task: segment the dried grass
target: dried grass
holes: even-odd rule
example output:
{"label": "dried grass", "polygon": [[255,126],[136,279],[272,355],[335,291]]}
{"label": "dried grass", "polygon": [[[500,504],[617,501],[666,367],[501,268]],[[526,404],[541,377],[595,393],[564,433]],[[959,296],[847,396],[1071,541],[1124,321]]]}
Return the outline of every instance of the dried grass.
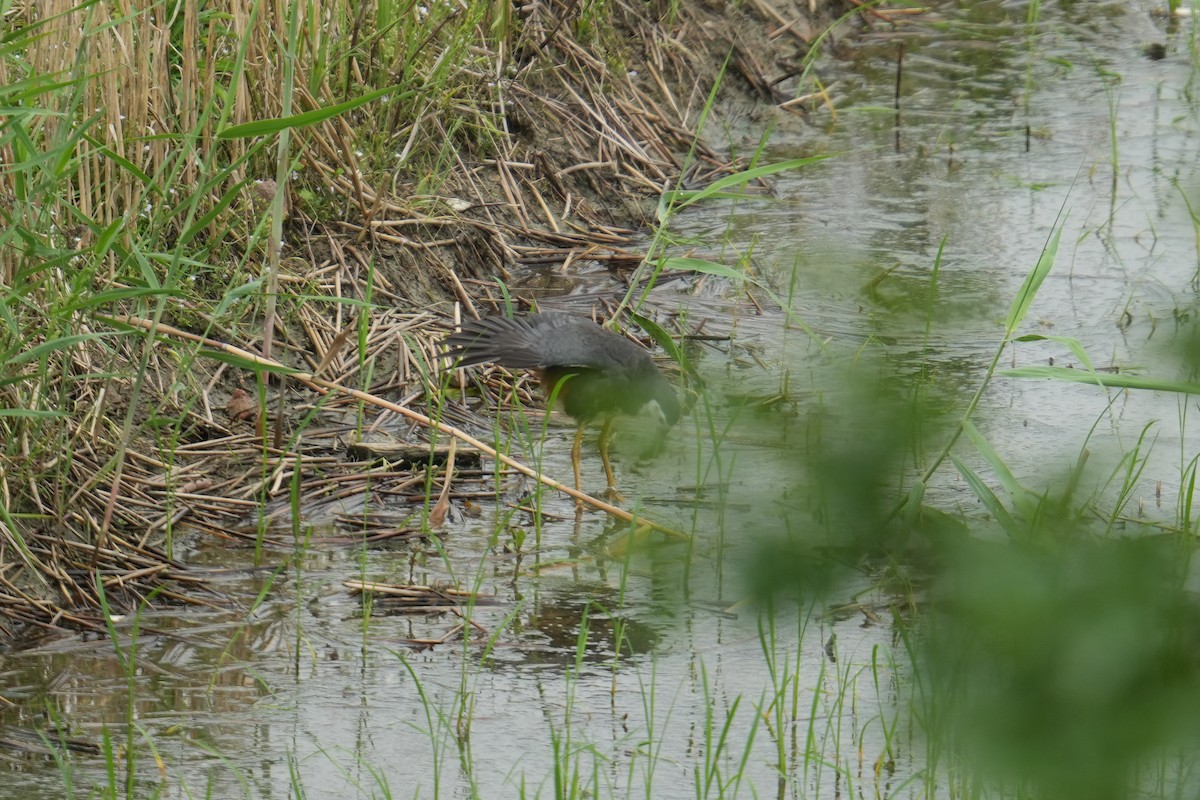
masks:
{"label": "dried grass", "polygon": [[[714,12],[681,6],[667,28],[640,2],[609,3],[610,18],[587,30],[576,4],[551,0],[511,10],[506,4],[408,5],[383,31],[376,6],[337,0],[292,4],[229,0],[206,4],[84,4],[49,0],[10,8],[5,19],[20,58],[0,56],[0,99],[29,109],[0,123],[0,255],[0,292],[11,311],[0,324],[0,408],[22,410],[0,418],[0,631],[12,635],[22,626],[99,628],[97,579],[117,608],[153,601],[206,602],[204,578],[168,556],[178,530],[263,545],[257,515],[286,517],[294,470],[305,502],[338,518],[339,503],[371,492],[418,495],[413,471],[346,460],[339,437],[360,424],[359,399],[325,399],[294,381],[272,384],[266,413],[252,370],[211,360],[195,344],[163,342],[111,324],[112,315],[156,320],[260,354],[262,330],[274,330],[274,357],[330,383],[421,405],[440,396],[432,358],[445,316],[419,309],[453,298],[472,310],[479,290],[517,265],[638,264],[628,225],[645,223],[658,195],[687,168],[686,183],[700,186],[733,168],[694,137],[708,88],[699,81],[726,43],[707,34]],[[253,180],[274,175],[270,150],[255,140],[218,137],[228,126],[282,115],[283,47],[294,45],[296,112],[331,106],[381,86],[398,86],[390,97],[293,131],[297,173],[282,187]],[[288,213],[279,294],[267,303],[253,281],[265,270],[268,197],[283,190]],[[363,525],[366,536],[407,536],[404,526]],[[288,13],[298,13],[296,39],[288,37]],[[365,427],[382,426],[386,418],[366,416]]]}

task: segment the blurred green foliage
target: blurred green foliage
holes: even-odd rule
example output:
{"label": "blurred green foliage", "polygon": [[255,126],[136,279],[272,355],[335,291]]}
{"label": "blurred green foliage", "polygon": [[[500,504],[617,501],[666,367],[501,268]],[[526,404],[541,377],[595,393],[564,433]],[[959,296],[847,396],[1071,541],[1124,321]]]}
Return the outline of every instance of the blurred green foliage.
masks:
{"label": "blurred green foliage", "polygon": [[1192,544],[1169,536],[1121,540],[1098,540],[1080,534],[1051,550],[965,540],[952,550],[933,582],[915,651],[935,689],[927,694],[929,707],[917,710],[924,718],[945,720],[937,733],[959,756],[999,781],[1015,780],[1030,787],[1033,797],[1095,799],[1139,796],[1133,777],[1147,759],[1200,745],[1200,600],[1188,587]]}
{"label": "blurred green foliage", "polygon": [[[944,415],[905,398],[902,380],[848,381],[808,415],[806,442],[790,452],[791,468],[801,483],[781,531],[764,538],[752,568],[755,589],[767,595],[829,596],[865,563],[875,575],[900,575],[902,591],[891,594],[898,609],[917,608],[917,614],[897,613],[895,622],[909,648],[914,689],[908,714],[930,743],[929,785],[937,784],[936,770],[949,765],[988,796],[1092,800],[1187,794],[1193,776],[1178,776],[1164,783],[1162,766],[1174,758],[1188,764],[1200,753],[1200,599],[1191,561],[1195,543],[1189,534],[1146,526],[1114,527],[1093,509],[1099,495],[1080,487],[1103,480],[1082,470],[1083,458],[1066,476],[1046,477],[1044,488],[1020,486],[974,427],[954,445],[964,459],[989,468],[977,479],[956,484],[969,495],[986,492],[967,514],[930,507],[947,496],[932,500],[900,483],[916,464],[915,455],[951,434]],[[1153,791],[1144,791],[1148,773],[1159,776]]]}

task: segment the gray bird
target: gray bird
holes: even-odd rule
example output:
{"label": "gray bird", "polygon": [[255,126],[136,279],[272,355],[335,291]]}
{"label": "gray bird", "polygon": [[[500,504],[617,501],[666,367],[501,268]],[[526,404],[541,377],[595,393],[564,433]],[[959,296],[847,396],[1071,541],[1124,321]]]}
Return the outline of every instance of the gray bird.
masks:
{"label": "gray bird", "polygon": [[544,312],[510,317],[495,316],[463,323],[461,330],[446,337],[444,356],[458,357],[458,367],[493,362],[509,368],[534,371],[547,397],[556,397],[564,411],[578,423],[571,456],[577,490],[580,485],[580,451],[584,426],[598,418],[603,418],[599,447],[610,493],[616,494],[614,477],[608,455],[614,417],[651,414],[660,422],[663,431],[678,422],[681,407],[673,389],[645,349],[587,319],[560,312]]}

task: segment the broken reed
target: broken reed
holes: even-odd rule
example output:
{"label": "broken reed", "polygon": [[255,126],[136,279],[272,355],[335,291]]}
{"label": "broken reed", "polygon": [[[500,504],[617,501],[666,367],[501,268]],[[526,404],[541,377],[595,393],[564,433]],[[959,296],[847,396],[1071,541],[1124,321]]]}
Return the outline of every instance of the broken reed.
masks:
{"label": "broken reed", "polygon": [[[209,360],[197,348],[173,347],[115,329],[106,322],[115,312],[168,322],[255,350],[267,306],[261,275],[269,236],[267,195],[285,188],[294,258],[286,259],[278,305],[298,368],[348,380],[403,387],[401,396],[427,396],[420,345],[397,334],[395,313],[414,274],[427,271],[469,304],[464,288],[526,258],[569,262],[582,253],[634,262],[617,208],[643,201],[680,170],[679,156],[691,141],[687,97],[664,96],[674,86],[697,92],[694,74],[677,51],[664,51],[641,70],[642,78],[593,54],[574,38],[569,4],[552,2],[523,9],[519,25],[488,3],[404,6],[322,1],[301,6],[227,1],[214,6],[134,4],[122,17],[112,4],[72,5],[55,0],[8,9],[0,79],[0,244],[0,541],[5,561],[25,563],[31,584],[6,588],[34,618],[59,619],[63,607],[96,606],[90,573],[100,567],[111,580],[137,572],[142,596],[159,584],[153,566],[121,560],[134,544],[154,559],[151,544],[198,510],[222,526],[238,508],[278,496],[275,477],[295,452],[262,447],[257,468],[234,419],[222,417],[220,393],[255,378]],[[382,88],[395,89],[374,101],[294,128],[291,186],[254,185],[275,173],[274,135],[220,138],[230,127],[281,115],[284,55],[293,59],[294,114],[325,109]],[[617,2],[608,7],[646,48],[662,40],[641,6]],[[337,354],[339,337],[357,314],[370,317],[358,344],[369,360],[384,353],[389,365],[367,369],[361,353]],[[563,152],[547,155],[507,129],[514,118],[526,129],[552,130]],[[401,246],[407,259],[373,271],[370,301],[358,292],[365,264],[376,265],[381,245]],[[540,59],[548,69],[522,70],[522,80],[496,81],[520,59]],[[224,471],[204,475],[222,442],[237,442]],[[700,146],[702,169],[717,175],[726,167]],[[36,607],[41,596],[58,597],[65,606]]]}

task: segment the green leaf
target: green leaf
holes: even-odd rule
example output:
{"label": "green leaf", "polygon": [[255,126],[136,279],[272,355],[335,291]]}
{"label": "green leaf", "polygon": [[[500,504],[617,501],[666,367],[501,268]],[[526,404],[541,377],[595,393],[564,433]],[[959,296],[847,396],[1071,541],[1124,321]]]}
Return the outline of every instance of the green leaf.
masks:
{"label": "green leaf", "polygon": [[1015,520],[1001,502],[995,493],[990,490],[979,476],[956,457],[952,455],[950,457],[955,466],[962,475],[975,494],[991,514],[1010,536],[1016,534],[1019,530]]}
{"label": "green leaf", "polygon": [[1020,342],[1041,341],[1051,341],[1067,346],[1085,368],[1090,371],[1096,371],[1088,355],[1080,342],[1076,338],[1054,335],[1029,334],[1018,337],[1012,341]]}
{"label": "green leaf", "polygon": [[65,418],[69,416],[66,412],[49,410],[16,409],[8,408],[0,408],[0,417],[41,418]]}
{"label": "green leaf", "polygon": [[723,277],[736,281],[748,281],[759,286],[759,283],[742,272],[720,263],[692,257],[669,257],[663,260],[663,269],[674,269],[691,271]]}
{"label": "green leaf", "polygon": [[263,275],[231,289],[223,296],[213,314],[214,318],[220,319],[232,307],[246,297],[253,297],[260,293],[264,280]]}
{"label": "green leaf", "polygon": [[1032,517],[1036,509],[1037,497],[1024,488],[988,441],[971,421],[965,419],[962,425],[963,432],[972,442],[991,468],[1002,485],[1012,499],[1015,507]]}
{"label": "green leaf", "polygon": [[247,178],[233,185],[219,200],[215,205],[197,219],[194,224],[181,234],[179,241],[180,246],[190,242],[197,234],[206,229],[211,222],[220,214],[236,199],[243,189],[252,179]]}
{"label": "green leaf", "polygon": [[747,281],[763,292],[784,311],[791,323],[796,325],[815,341],[819,341],[815,334],[793,309],[780,297],[766,285],[729,266],[716,262],[690,257],[668,257],[662,260],[662,268],[688,270],[725,278],[735,281]]}
{"label": "green leaf", "polygon": [[[322,107],[288,117],[259,120],[229,127],[217,133],[217,138],[223,139],[248,138],[277,132],[296,127],[302,127],[318,123],[354,109],[379,98],[398,91],[400,85],[394,85],[363,94],[357,98],[335,105]],[[411,95],[411,91],[400,94],[401,98]]]}
{"label": "green leaf", "polygon": [[82,296],[66,305],[63,310],[69,312],[101,307],[113,303],[123,302],[142,297],[182,297],[187,295],[182,289],[155,288],[151,287],[134,287],[110,290],[90,295]]}
{"label": "green leaf", "polygon": [[1009,377],[1024,378],[1051,379],[1089,384],[1110,388],[1122,388],[1172,392],[1184,394],[1200,394],[1200,384],[1191,382],[1141,377],[1117,373],[1102,375],[1084,370],[1061,367],[1039,366],[1029,366],[1002,371],[1001,374]]}
{"label": "green leaf", "polygon": [[[35,76],[3,86],[1,95],[7,103],[21,103],[39,96],[53,93],[80,83],[81,79],[73,79],[54,82],[49,80],[44,76]],[[14,113],[24,115],[29,114],[40,116],[65,117],[65,113],[48,109],[19,106]],[[0,47],[0,55],[4,54],[4,49]]]}
{"label": "green leaf", "polygon": [[282,365],[268,364],[223,351],[207,349],[201,349],[200,355],[252,371],[287,375],[300,374],[306,374],[300,370]]}
{"label": "green leaf", "polygon": [[123,214],[113,219],[111,223],[102,230],[98,236],[96,243],[93,247],[93,251],[97,259],[102,258],[107,254],[110,248],[125,225],[126,218]]}
{"label": "green leaf", "polygon": [[32,568],[22,572],[34,578],[43,586],[49,585],[45,575],[57,574],[37,558],[29,548],[16,524],[14,517],[10,514],[5,504],[0,504],[0,533],[4,533],[5,540],[13,543],[21,554],[26,565]]}
{"label": "green leaf", "polygon": [[96,150],[118,165],[125,171],[135,177],[144,185],[150,185],[153,181],[150,175],[145,172],[135,164],[121,155],[98,139],[84,132],[83,138],[96,148]]}
{"label": "green leaf", "polygon": [[639,327],[649,335],[678,363],[682,363],[682,355],[674,339],[660,326],[652,320],[635,313],[631,313],[630,317]]}
{"label": "green leaf", "polygon": [[918,480],[914,485],[907,496],[903,506],[905,521],[911,525],[915,525],[922,510],[922,504],[926,489],[927,488],[925,482]]}
{"label": "green leaf", "polygon": [[95,332],[97,333],[79,334],[56,338],[43,343],[23,352],[15,354],[8,363],[12,365],[38,360],[43,356],[61,350],[69,349],[80,343],[116,335],[111,332]]}
{"label": "green leaf", "polygon": [[1006,336],[1010,337],[1023,320],[1040,287],[1053,266],[1062,231],[1061,224],[1054,231],[1043,250],[1036,266],[1026,277],[1009,310],[1005,323]]}
{"label": "green leaf", "polygon": [[[701,199],[712,200],[761,200],[765,199],[763,194],[745,192],[727,191],[709,192],[705,189],[694,190],[690,189],[681,189],[665,192],[663,196],[670,202],[676,202],[676,209],[685,207]],[[703,197],[699,196],[703,193]]]}
{"label": "green leaf", "polygon": [[721,194],[731,187],[740,187],[752,181],[777,173],[796,169],[832,157],[832,153],[762,165],[738,172],[719,179],[701,189],[694,192],[676,192],[675,196],[682,198],[676,208],[683,208]]}

